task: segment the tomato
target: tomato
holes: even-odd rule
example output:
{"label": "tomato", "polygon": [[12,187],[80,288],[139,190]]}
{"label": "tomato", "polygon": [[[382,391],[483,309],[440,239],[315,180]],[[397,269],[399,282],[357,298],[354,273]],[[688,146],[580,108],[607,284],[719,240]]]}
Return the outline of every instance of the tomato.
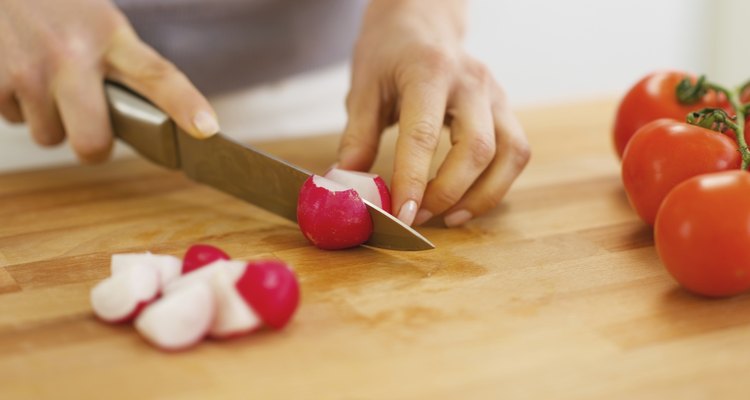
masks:
{"label": "tomato", "polygon": [[709,107],[729,109],[725,98],[713,92],[707,93],[699,103],[687,105],[681,104],[676,98],[676,87],[686,76],[695,80],[694,75],[683,72],[670,71],[652,73],[643,78],[630,89],[621,102],[617,111],[614,127],[614,142],[618,156],[622,157],[625,147],[630,139],[640,127],[654,120],[661,118],[669,118],[684,122],[688,113]]}
{"label": "tomato", "polygon": [[750,290],[750,194],[750,173],[743,171],[727,171],[718,173],[701,175],[690,179],[676,186],[665,199],[657,217],[655,228],[655,242],[660,258],[671,275],[688,290],[706,296],[719,297],[735,295]]}
{"label": "tomato", "polygon": [[649,123],[638,130],[627,145],[622,162],[622,179],[631,205],[642,219],[650,225],[654,224],[658,210],[665,196],[678,184],[687,179],[700,174],[741,168],[741,156],[734,141],[727,136],[715,131],[681,122],[667,119],[660,119]]}

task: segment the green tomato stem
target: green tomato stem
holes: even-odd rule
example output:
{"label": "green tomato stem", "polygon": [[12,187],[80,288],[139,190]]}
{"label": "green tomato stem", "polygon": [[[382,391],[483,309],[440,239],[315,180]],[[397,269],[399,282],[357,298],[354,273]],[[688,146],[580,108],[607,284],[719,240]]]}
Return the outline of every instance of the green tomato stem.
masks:
{"label": "green tomato stem", "polygon": [[706,83],[707,87],[717,92],[725,95],[735,113],[735,119],[733,129],[734,130],[742,159],[741,170],[747,170],[750,165],[750,152],[747,145],[744,134],[745,126],[745,121],[746,105],[741,103],[740,94],[747,88],[750,82],[738,87],[735,91],[728,90],[722,86],[712,83]]}

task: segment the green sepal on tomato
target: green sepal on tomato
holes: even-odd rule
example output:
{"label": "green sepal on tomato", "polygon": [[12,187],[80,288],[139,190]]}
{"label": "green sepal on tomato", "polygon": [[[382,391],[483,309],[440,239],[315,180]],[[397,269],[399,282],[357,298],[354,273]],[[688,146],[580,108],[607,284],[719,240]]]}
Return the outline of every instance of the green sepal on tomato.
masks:
{"label": "green sepal on tomato", "polygon": [[706,108],[722,108],[728,111],[732,109],[724,96],[713,91],[708,92],[696,101],[688,104],[680,101],[676,95],[678,86],[687,76],[694,83],[698,80],[693,74],[677,71],[662,71],[649,74],[636,83],[626,94],[619,105],[616,115],[614,127],[614,142],[617,153],[621,159],[630,139],[638,129],[652,121],[662,118],[669,118],[684,122],[687,115],[691,112]]}
{"label": "green sepal on tomato", "polygon": [[724,134],[698,126],[667,119],[658,119],[643,126],[630,139],[623,156],[621,173],[624,186],[630,203],[641,219],[650,225],[654,225],[661,202],[675,186],[687,179],[702,174],[740,168],[742,160],[735,141]]}
{"label": "green sepal on tomato", "polygon": [[655,241],[658,254],[669,273],[684,287],[690,291],[704,296],[717,297],[731,296],[750,291],[750,197],[750,173],[738,170],[702,175],[686,180],[677,186],[666,196],[657,216],[655,227]]}

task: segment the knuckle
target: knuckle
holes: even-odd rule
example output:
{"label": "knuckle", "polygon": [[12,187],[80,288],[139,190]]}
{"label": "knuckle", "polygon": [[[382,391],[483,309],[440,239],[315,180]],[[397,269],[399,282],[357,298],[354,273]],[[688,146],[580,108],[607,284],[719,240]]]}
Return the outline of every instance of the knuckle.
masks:
{"label": "knuckle", "polygon": [[465,74],[463,74],[462,83],[468,88],[483,88],[490,87],[494,82],[491,71],[482,62],[471,59],[464,64]]}
{"label": "knuckle", "polygon": [[408,130],[409,137],[416,147],[421,150],[428,152],[433,152],[436,148],[438,144],[438,132],[441,127],[436,126],[434,123],[426,120],[421,120],[411,125]]}
{"label": "knuckle", "polygon": [[471,153],[471,159],[477,167],[478,166],[483,167],[489,164],[494,158],[496,154],[496,147],[491,135],[486,134],[482,134],[473,137],[468,146]]}
{"label": "knuckle", "polygon": [[442,185],[434,185],[430,194],[432,201],[438,204],[441,209],[447,208],[457,203],[461,198],[462,194],[458,192],[453,188]]}
{"label": "knuckle", "polygon": [[453,70],[455,65],[455,60],[446,49],[440,46],[425,46],[420,53],[420,57],[423,61],[430,72],[439,75],[447,73]]}
{"label": "knuckle", "polygon": [[531,156],[531,149],[529,144],[526,139],[519,139],[512,141],[510,146],[511,150],[512,162],[519,170],[524,168],[530,160]]}
{"label": "knuckle", "polygon": [[399,174],[394,177],[394,181],[398,180],[401,185],[393,185],[395,186],[399,186],[418,189],[422,189],[426,187],[427,183],[426,177],[423,176],[416,172],[412,170],[413,171],[403,172]]}

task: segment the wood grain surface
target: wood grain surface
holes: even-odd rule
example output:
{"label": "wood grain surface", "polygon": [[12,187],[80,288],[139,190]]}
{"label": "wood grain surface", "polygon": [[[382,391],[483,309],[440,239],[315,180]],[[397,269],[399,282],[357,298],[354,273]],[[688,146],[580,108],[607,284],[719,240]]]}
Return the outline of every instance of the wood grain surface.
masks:
{"label": "wood grain surface", "polygon": [[[630,210],[619,180],[618,165],[609,141],[614,102],[598,101],[520,111],[534,151],[530,165],[498,210],[452,231],[435,224],[420,230],[438,246],[436,250],[416,253],[386,251],[364,248],[329,253],[310,246],[292,223],[140,160],[124,160],[97,167],[80,166],[0,175],[0,399],[449,399],[550,398],[577,399],[747,399],[750,395],[750,296],[716,301],[692,296],[678,288],[659,263],[649,231]],[[108,274],[108,260],[113,253],[149,251],[179,255],[195,241],[218,245],[236,258],[276,257],[293,264],[302,284],[302,305],[292,323],[282,332],[265,331],[227,342],[208,341],[188,352],[165,354],[147,345],[129,325],[111,326],[95,320],[88,301],[89,288]],[[337,138],[329,135],[260,145],[273,153],[320,173],[334,161]],[[388,133],[375,171],[389,176],[394,133]]]}

